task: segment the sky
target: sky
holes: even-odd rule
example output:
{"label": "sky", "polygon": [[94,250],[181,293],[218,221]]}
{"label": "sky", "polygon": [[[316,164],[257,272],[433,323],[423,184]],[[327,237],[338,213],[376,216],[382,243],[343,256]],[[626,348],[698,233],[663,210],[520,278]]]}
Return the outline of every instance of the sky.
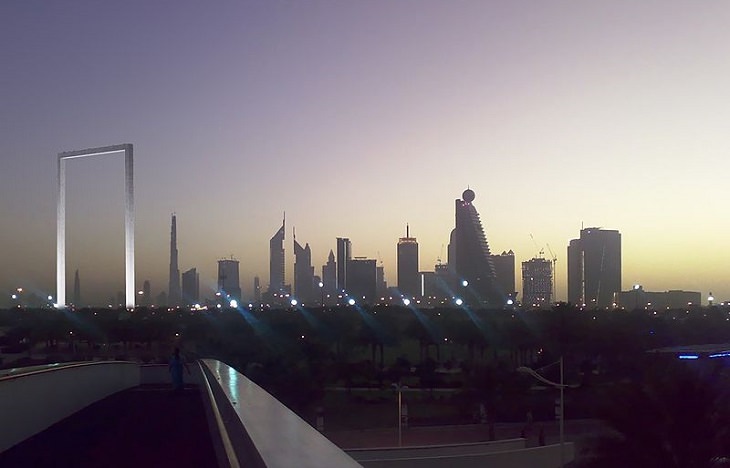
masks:
{"label": "sky", "polygon": [[[443,260],[454,220],[454,200],[471,187],[492,252],[515,251],[519,286],[519,263],[551,248],[556,257],[557,299],[566,299],[566,246],[584,225],[618,229],[622,234],[624,290],[639,282],[647,290],[687,289],[730,300],[730,222],[723,212],[730,190],[724,180],[730,169],[730,5],[720,1],[434,1],[430,0],[370,1],[74,1],[4,0],[0,12],[0,306],[16,287],[55,295],[57,153],[129,142],[135,147],[136,275],[138,286],[149,278],[154,295],[167,287],[170,215],[177,213],[180,269],[199,268],[203,296],[215,289],[216,260],[233,255],[241,262],[242,288],[249,293],[256,274],[268,285],[268,242],[287,213],[286,276],[291,283],[293,266],[292,226],[301,244],[310,243],[317,274],[338,237],[350,237],[354,255],[382,260],[389,285],[396,284],[396,245],[407,225],[419,242],[422,271]],[[124,288],[123,157],[108,156],[68,162],[67,283],[79,268],[84,300],[102,302]]]}

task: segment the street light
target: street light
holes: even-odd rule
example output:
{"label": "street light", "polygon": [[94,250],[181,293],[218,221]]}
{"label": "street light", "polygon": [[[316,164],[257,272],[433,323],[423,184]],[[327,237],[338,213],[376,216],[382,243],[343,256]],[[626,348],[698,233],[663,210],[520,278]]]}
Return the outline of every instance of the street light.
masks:
{"label": "street light", "polygon": [[564,382],[564,374],[563,357],[561,356],[558,362],[545,366],[546,368],[559,362],[560,370],[560,382],[558,383],[549,380],[544,377],[531,368],[522,366],[517,368],[517,372],[527,374],[543,383],[551,386],[560,390],[560,410],[559,414],[560,438],[560,467],[564,467],[564,390],[566,387],[573,388],[577,388],[579,385],[566,385]]}
{"label": "street light", "polygon": [[402,445],[402,428],[403,424],[402,401],[402,390],[410,388],[406,385],[403,385],[400,382],[392,384],[398,393],[398,445],[400,448]]}

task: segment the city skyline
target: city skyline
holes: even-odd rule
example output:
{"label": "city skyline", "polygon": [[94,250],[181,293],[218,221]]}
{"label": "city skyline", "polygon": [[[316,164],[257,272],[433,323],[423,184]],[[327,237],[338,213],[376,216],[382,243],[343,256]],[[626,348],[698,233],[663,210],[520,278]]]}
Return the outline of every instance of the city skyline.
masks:
{"label": "city skyline", "polygon": [[[213,7],[187,2],[68,2],[63,5],[11,1],[0,4],[0,40],[5,46],[5,72],[0,93],[4,139],[0,143],[0,213],[5,221],[0,232],[0,293],[18,288],[54,293],[55,156],[61,152],[127,141],[135,145],[136,287],[150,279],[154,294],[165,289],[169,272],[169,212],[178,213],[179,270],[198,269],[202,297],[216,288],[216,260],[234,255],[241,263],[241,285],[248,294],[255,276],[268,279],[267,242],[285,210],[303,243],[309,243],[316,273],[339,237],[352,239],[352,254],[382,260],[389,285],[396,285],[396,245],[406,222],[419,242],[420,271],[431,270],[439,257],[445,262],[454,200],[469,185],[477,194],[476,202],[492,252],[513,251],[518,266],[549,244],[557,256],[556,299],[566,299],[567,244],[585,226],[602,226],[622,233],[622,290],[641,283],[649,292],[679,289],[714,293],[718,301],[730,299],[730,246],[722,239],[727,227],[721,206],[729,191],[715,176],[730,168],[725,134],[730,111],[724,104],[730,69],[725,59],[730,51],[730,8],[722,4],[689,5],[682,2],[540,3],[414,2],[351,4],[312,2],[305,5],[245,3]],[[83,163],[68,161],[67,275],[81,271],[84,301],[104,300],[124,288],[123,161],[96,157]],[[293,283],[291,248],[286,249],[286,284]]]}

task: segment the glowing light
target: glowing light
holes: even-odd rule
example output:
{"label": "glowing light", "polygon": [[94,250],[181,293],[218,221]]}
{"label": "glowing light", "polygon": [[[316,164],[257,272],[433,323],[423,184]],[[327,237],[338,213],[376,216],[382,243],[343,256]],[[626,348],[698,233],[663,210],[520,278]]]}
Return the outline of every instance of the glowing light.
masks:
{"label": "glowing light", "polygon": [[215,306],[219,309],[223,307],[222,306],[221,304],[217,304],[217,306]]}
{"label": "glowing light", "polygon": [[17,299],[18,296],[16,294],[12,294],[11,297],[13,300]]}
{"label": "glowing light", "polygon": [[728,351],[724,352],[710,355],[707,357],[712,358],[729,357],[730,355],[730,351]]}
{"label": "glowing light", "polygon": [[678,357],[679,359],[690,360],[694,360],[699,359],[699,356],[695,354],[685,354],[683,355],[679,355]]}
{"label": "glowing light", "polygon": [[238,303],[237,300],[234,299],[229,302],[229,306],[232,308],[236,308],[238,307]]}
{"label": "glowing light", "polygon": [[292,298],[290,302],[292,306],[296,306],[298,305],[298,301],[296,299]]}
{"label": "glowing light", "polygon": [[348,300],[348,304],[351,306],[355,305],[356,302],[354,298],[351,298]]}
{"label": "glowing light", "polygon": [[50,295],[48,295],[47,298],[47,300],[52,301],[53,299],[54,298]]}
{"label": "glowing light", "polygon": [[462,283],[461,283],[463,287],[467,287],[469,284],[470,283],[466,280],[462,280]]}
{"label": "glowing light", "polygon": [[455,303],[457,306],[461,306],[463,304],[463,300],[461,298],[457,298],[455,301]]}
{"label": "glowing light", "polygon": [[507,301],[507,305],[513,305],[514,303],[515,302],[511,299],[508,299]]}
{"label": "glowing light", "polygon": [[406,298],[403,298],[403,303],[405,306],[409,306],[411,302],[410,299]]}
{"label": "glowing light", "polygon": [[319,289],[320,288],[323,288],[324,285],[322,281],[321,280],[318,284]]}

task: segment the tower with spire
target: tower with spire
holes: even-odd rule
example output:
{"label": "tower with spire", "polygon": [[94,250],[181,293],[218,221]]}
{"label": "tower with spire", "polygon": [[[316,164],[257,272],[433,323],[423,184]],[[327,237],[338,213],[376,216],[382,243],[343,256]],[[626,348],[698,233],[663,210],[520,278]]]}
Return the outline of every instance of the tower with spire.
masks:
{"label": "tower with spire", "polygon": [[284,248],[285,232],[285,213],[282,225],[270,240],[270,279],[268,293],[272,295],[279,294],[285,290],[285,252]]}
{"label": "tower with spire", "polygon": [[311,261],[311,250],[308,243],[303,247],[297,242],[295,232],[293,229],[293,236],[295,260],[294,269],[294,293],[299,301],[304,304],[308,304],[315,301],[314,286],[314,268]]}
{"label": "tower with spire", "polygon": [[397,276],[398,288],[401,294],[406,297],[412,298],[420,296],[419,273],[419,260],[418,243],[415,237],[410,237],[409,226],[407,223],[406,228],[406,236],[399,239],[397,246]]}
{"label": "tower with spire", "polygon": [[173,212],[171,219],[170,257],[169,272],[168,304],[172,306],[179,305],[181,298],[180,275],[178,264],[177,233],[176,222],[176,216]]}

